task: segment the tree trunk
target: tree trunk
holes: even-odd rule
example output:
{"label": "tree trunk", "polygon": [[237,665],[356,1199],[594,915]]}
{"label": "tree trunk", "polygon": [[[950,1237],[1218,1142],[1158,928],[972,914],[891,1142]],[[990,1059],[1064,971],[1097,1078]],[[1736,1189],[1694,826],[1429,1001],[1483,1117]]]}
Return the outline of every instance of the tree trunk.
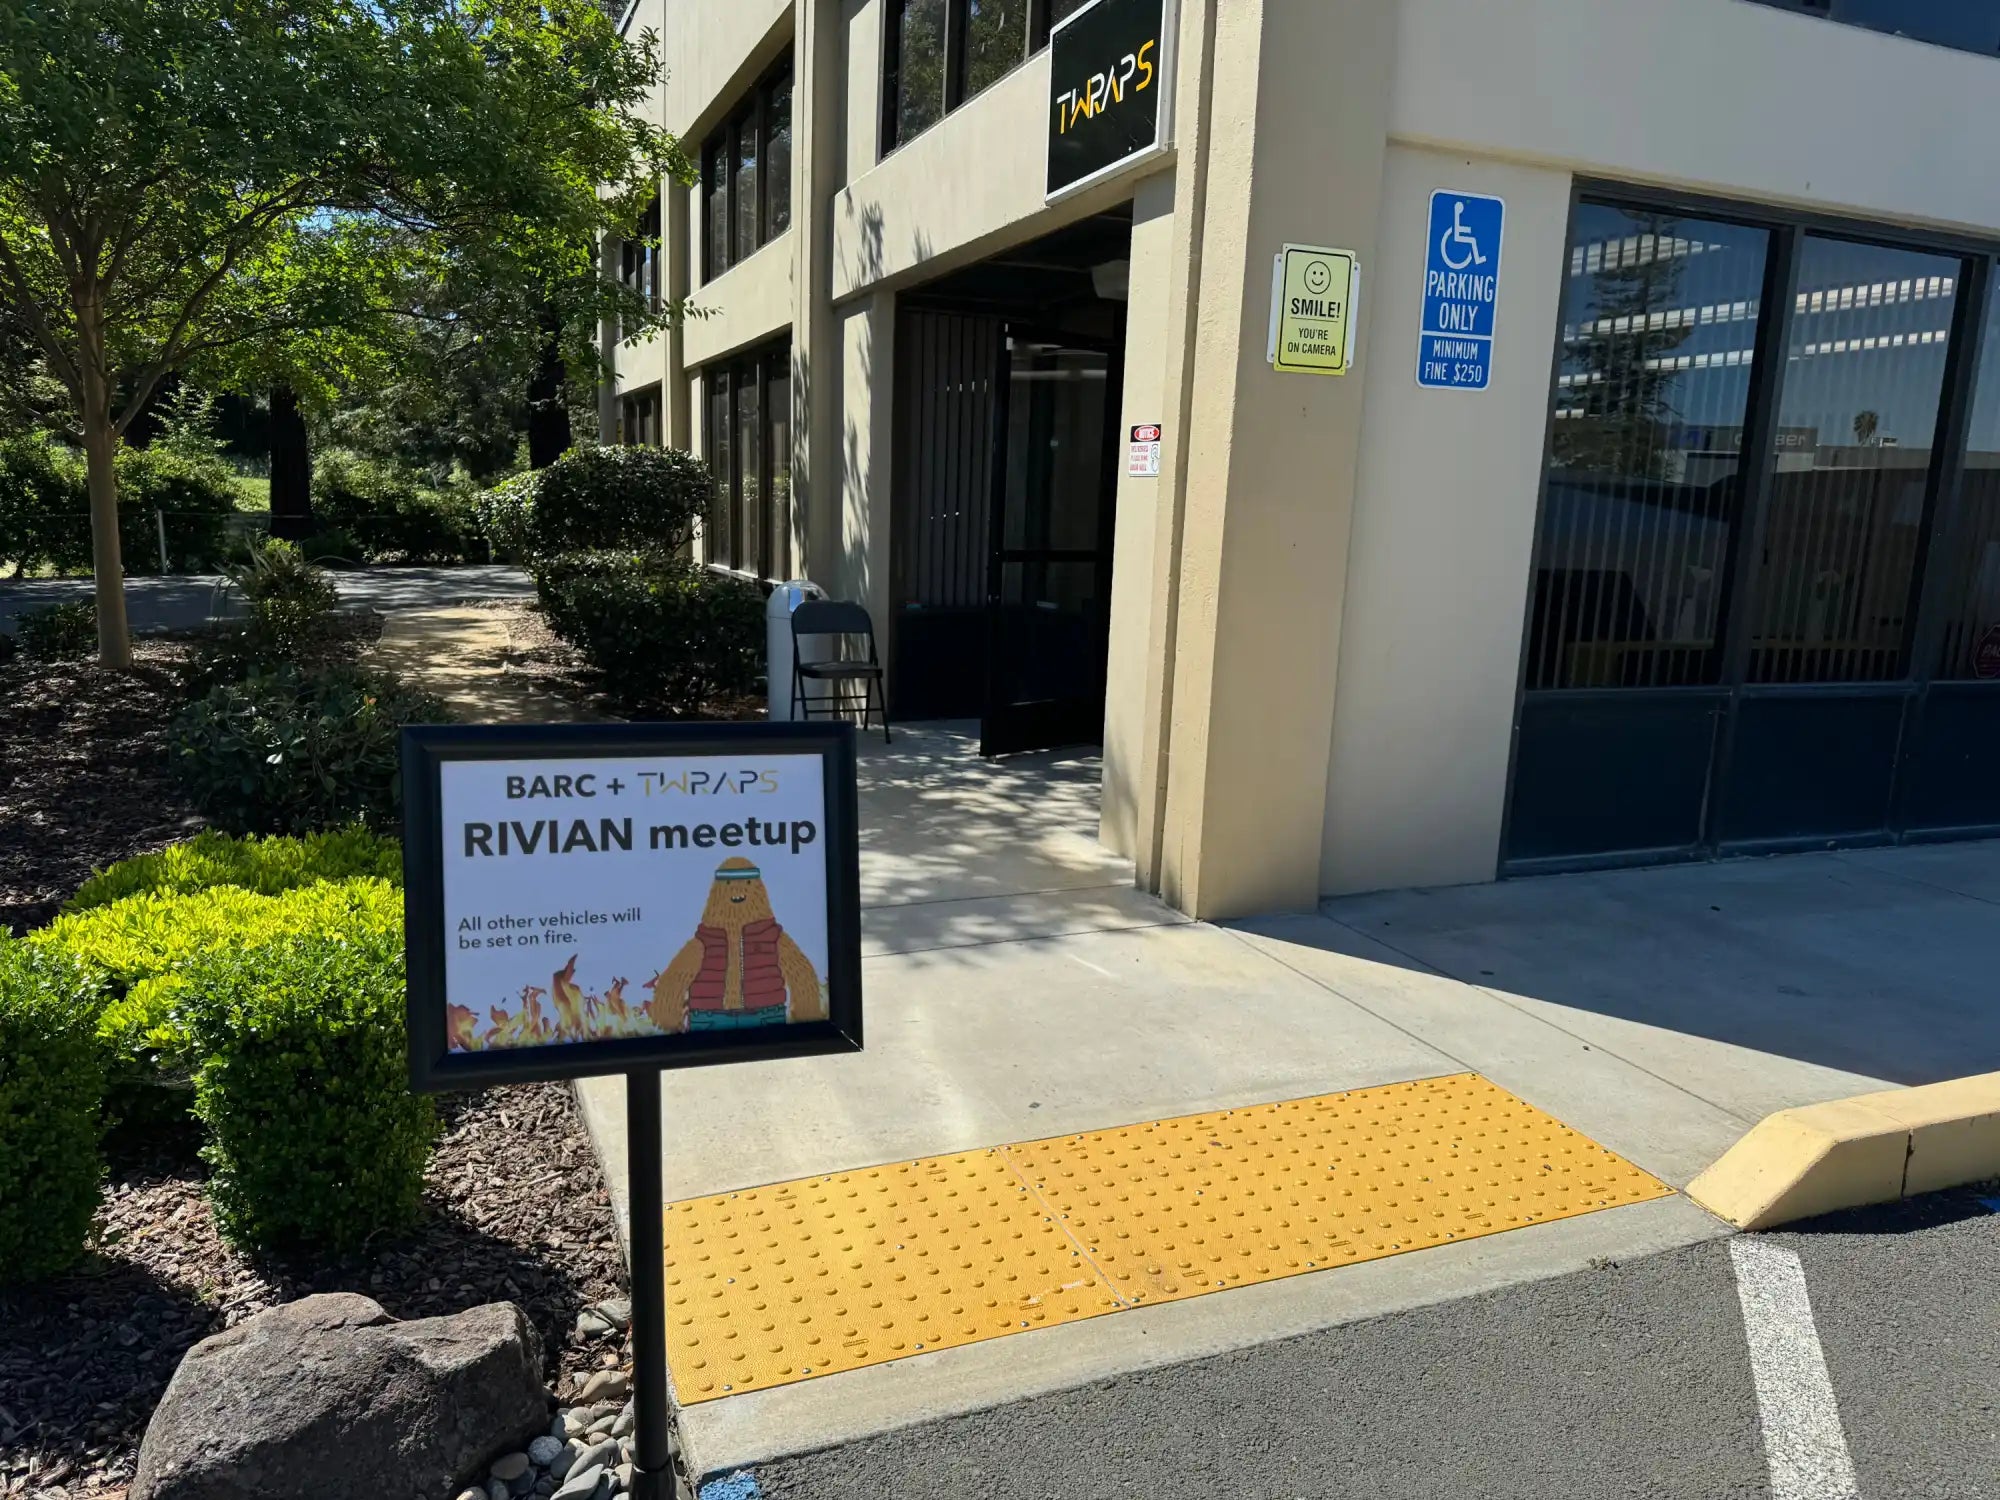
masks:
{"label": "tree trunk", "polygon": [[311,501],[311,458],[305,423],[300,413],[297,392],[286,384],[272,387],[269,399],[270,498],[272,537],[299,541],[312,535],[314,523]]}
{"label": "tree trunk", "polygon": [[572,446],[573,438],[565,391],[565,367],[561,349],[562,320],[550,309],[541,316],[544,344],[528,389],[528,436],[530,468],[541,469],[552,465]]}
{"label": "tree trunk", "polygon": [[100,360],[91,356],[102,347],[97,307],[85,303],[78,308],[83,350],[81,423],[86,459],[87,486],[93,548],[93,570],[100,664],[116,670],[129,670],[132,660],[121,553],[115,461],[118,439],[110,409],[110,388]]}

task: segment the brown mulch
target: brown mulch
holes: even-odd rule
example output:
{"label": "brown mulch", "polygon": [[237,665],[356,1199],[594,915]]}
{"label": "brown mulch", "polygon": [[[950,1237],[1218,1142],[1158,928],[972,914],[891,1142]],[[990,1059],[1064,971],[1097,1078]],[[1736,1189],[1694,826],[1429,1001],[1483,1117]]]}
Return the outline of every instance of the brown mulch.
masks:
{"label": "brown mulch", "polygon": [[[522,674],[536,690],[553,694],[596,717],[612,719],[628,717],[615,698],[605,690],[603,679],[576,648],[554,633],[536,605],[516,601],[485,601],[474,606],[503,616],[510,634],[509,670]],[[702,705],[698,712],[680,714],[682,718],[705,721],[748,721],[766,717],[766,702],[762,696],[722,697]]]}
{"label": "brown mulch", "polygon": [[97,868],[196,833],[204,824],[174,784],[166,760],[166,727],[182,700],[175,677],[190,648],[186,641],[143,639],[134,643],[135,669],[129,674],[106,670],[89,661],[33,662],[20,660],[0,665],[0,930],[23,931],[44,921]]}
{"label": "brown mulch", "polygon": [[146,1421],[181,1357],[192,1344],[263,1309],[318,1291],[352,1291],[371,1296],[397,1318],[445,1314],[500,1299],[520,1304],[543,1336],[547,1377],[567,1393],[572,1378],[628,1351],[576,1338],[576,1314],[593,1302],[625,1293],[623,1267],[608,1197],[572,1095],[564,1084],[534,1084],[444,1099],[445,1129],[426,1174],[423,1218],[415,1232],[333,1265],[248,1257],[228,1247],[217,1234],[196,1168],[170,1161],[113,1167],[96,1248],[78,1272],[0,1296],[0,1495],[55,1500],[114,1495],[129,1481]]}

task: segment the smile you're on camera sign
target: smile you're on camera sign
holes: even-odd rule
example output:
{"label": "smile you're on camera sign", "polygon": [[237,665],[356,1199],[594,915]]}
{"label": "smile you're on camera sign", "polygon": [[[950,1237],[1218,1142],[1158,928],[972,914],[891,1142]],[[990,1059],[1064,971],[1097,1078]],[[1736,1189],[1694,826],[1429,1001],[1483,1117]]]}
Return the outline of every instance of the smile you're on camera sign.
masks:
{"label": "smile you're on camera sign", "polygon": [[447,727],[408,730],[404,758],[412,1084],[429,1089],[852,1049],[860,1045],[858,877],[852,728],[842,724]]}

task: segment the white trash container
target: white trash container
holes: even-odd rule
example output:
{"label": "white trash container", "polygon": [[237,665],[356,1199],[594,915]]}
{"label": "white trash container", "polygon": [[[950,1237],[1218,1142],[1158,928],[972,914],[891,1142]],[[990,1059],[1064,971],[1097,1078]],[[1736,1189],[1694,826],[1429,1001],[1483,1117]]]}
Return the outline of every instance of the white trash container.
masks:
{"label": "white trash container", "polygon": [[[807,580],[792,580],[774,587],[767,602],[768,718],[774,722],[792,719],[793,659],[792,613],[807,600],[824,600],[829,596],[817,585]],[[822,640],[807,643],[805,661],[822,660],[830,645]],[[807,684],[808,695],[814,694],[815,684]]]}

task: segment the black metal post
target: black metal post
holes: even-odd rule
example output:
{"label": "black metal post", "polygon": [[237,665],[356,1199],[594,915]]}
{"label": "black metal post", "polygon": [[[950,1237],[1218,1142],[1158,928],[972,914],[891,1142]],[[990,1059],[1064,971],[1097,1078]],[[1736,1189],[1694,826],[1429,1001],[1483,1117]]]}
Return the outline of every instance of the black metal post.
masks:
{"label": "black metal post", "polygon": [[663,1069],[645,1066],[626,1073],[628,1173],[631,1255],[633,1385],[635,1410],[633,1500],[673,1500],[675,1492],[670,1437],[665,1338],[665,1303],[661,1093]]}

